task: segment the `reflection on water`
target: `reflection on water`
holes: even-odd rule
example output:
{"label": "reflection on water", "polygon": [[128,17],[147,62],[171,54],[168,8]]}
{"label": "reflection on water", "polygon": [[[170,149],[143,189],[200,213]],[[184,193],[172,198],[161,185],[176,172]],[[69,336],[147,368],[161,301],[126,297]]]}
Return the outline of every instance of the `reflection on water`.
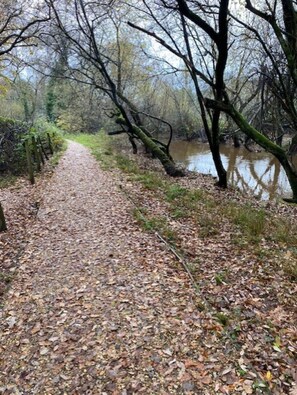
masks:
{"label": "reflection on water", "polygon": [[[277,195],[290,197],[291,190],[286,176],[278,161],[268,153],[264,152],[257,153],[248,151],[244,148],[236,148],[226,145],[221,145],[221,152],[222,160],[228,173],[228,183],[239,188],[245,192],[254,193],[259,199],[266,200],[272,199]],[[184,165],[190,170],[194,170],[201,173],[216,176],[216,172],[208,146],[209,145],[196,142],[174,141],[171,145],[171,153],[175,161]],[[297,167],[297,156],[295,158]]]}

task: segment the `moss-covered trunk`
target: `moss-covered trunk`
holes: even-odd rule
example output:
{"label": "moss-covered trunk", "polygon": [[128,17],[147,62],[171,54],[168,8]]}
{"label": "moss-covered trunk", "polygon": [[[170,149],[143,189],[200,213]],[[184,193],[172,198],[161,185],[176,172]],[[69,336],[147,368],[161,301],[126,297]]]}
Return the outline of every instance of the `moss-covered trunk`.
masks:
{"label": "moss-covered trunk", "polygon": [[157,159],[159,159],[163,166],[167,174],[173,177],[175,177],[184,176],[184,172],[180,169],[177,168],[175,164],[163,150],[149,137],[138,127],[134,125],[133,126],[133,132],[142,142],[150,151]]}
{"label": "moss-covered trunk", "polygon": [[244,133],[263,148],[272,154],[278,159],[287,175],[289,183],[293,193],[293,197],[292,201],[297,202],[297,173],[296,171],[289,162],[287,154],[285,150],[270,140],[249,124],[243,116],[232,107],[231,106],[230,113],[233,119]]}
{"label": "moss-covered trunk", "polygon": [[[149,134],[144,132],[141,128],[129,122],[129,126],[127,120],[122,117],[118,117],[116,123],[120,125],[128,126],[130,131],[134,136],[138,137],[143,144],[145,148],[149,152],[162,163],[164,169],[169,176],[174,177],[181,177],[185,175],[181,169],[178,169],[173,161],[158,145]],[[122,114],[125,114],[124,110],[118,105],[121,110]]]}
{"label": "moss-covered trunk", "polygon": [[6,231],[7,229],[4,213],[1,203],[0,204],[0,232]]}
{"label": "moss-covered trunk", "polygon": [[247,121],[240,112],[239,112],[229,103],[217,101],[210,99],[206,99],[205,103],[208,108],[215,109],[219,109],[230,115],[235,122],[239,127],[243,133],[266,150],[275,156],[279,161],[285,171],[292,190],[293,195],[293,199],[286,199],[286,201],[297,203],[297,172],[291,164],[288,158],[288,155],[284,149],[276,144],[261,133],[251,125]]}

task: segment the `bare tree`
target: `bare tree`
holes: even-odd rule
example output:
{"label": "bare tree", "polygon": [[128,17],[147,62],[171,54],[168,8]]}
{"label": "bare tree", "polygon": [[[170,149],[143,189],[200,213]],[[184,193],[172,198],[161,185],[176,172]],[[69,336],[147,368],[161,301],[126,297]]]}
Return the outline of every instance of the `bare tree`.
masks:
{"label": "bare tree", "polygon": [[[200,114],[208,141],[218,176],[218,185],[222,187],[227,187],[227,174],[222,162],[219,149],[220,143],[220,128],[221,110],[217,109],[212,112],[205,107],[204,96],[205,85],[208,85],[217,99],[221,99],[223,86],[222,81],[226,62],[225,55],[226,49],[222,46],[218,46],[209,53],[209,63],[205,62],[201,54],[205,51],[205,47],[210,40],[207,35],[197,32],[196,26],[188,20],[182,12],[177,12],[177,7],[175,2],[160,1],[157,6],[146,0],[142,0],[145,12],[150,28],[143,27],[131,22],[127,23],[133,28],[143,32],[153,38],[166,49],[182,60],[192,79],[196,97],[200,107]],[[211,31],[211,35],[217,37],[225,35],[226,26],[219,21],[223,18],[219,16],[225,12],[224,1],[221,5],[216,13],[209,12],[211,22],[215,27],[206,30]]]}

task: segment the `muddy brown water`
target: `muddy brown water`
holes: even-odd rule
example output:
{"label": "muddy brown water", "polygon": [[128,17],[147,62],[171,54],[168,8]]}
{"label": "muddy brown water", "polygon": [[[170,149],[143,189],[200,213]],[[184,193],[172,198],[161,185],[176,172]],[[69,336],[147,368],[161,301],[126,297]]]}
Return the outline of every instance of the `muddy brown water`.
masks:
{"label": "muddy brown water", "polygon": [[[285,173],[279,163],[273,156],[266,152],[250,152],[244,148],[237,148],[227,145],[221,145],[221,152],[222,160],[228,173],[228,180],[229,184],[240,189],[244,192],[248,193],[252,193],[261,200],[270,200],[276,197],[291,197],[291,190]],[[207,144],[195,142],[175,141],[171,145],[171,154],[176,162],[182,164],[190,170],[205,174],[216,176],[216,171],[213,163],[211,154]],[[297,155],[293,161],[297,167]]]}

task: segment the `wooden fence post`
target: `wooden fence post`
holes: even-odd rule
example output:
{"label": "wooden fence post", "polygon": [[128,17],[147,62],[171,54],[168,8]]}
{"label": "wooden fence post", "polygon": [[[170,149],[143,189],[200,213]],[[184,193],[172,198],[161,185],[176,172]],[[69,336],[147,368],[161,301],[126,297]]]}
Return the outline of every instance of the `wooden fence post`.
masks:
{"label": "wooden fence post", "polygon": [[32,185],[33,184],[35,183],[33,167],[32,163],[31,152],[29,144],[29,140],[27,138],[25,141],[26,156],[27,160],[27,165],[28,169],[29,179]]}
{"label": "wooden fence post", "polygon": [[35,158],[37,165],[37,171],[40,172],[41,170],[41,160],[40,153],[37,146],[36,140],[34,136],[32,136],[32,144]]}
{"label": "wooden fence post", "polygon": [[[49,160],[49,158],[44,147],[43,146],[42,141],[39,135],[38,140],[38,142],[42,152],[46,160]],[[43,162],[44,164],[44,161]]]}
{"label": "wooden fence post", "polygon": [[7,229],[4,213],[1,203],[0,204],[0,232],[6,231]]}
{"label": "wooden fence post", "polygon": [[51,140],[50,133],[47,133],[48,140],[48,144],[51,156],[52,154],[53,156],[53,152],[54,153],[52,144]]}

